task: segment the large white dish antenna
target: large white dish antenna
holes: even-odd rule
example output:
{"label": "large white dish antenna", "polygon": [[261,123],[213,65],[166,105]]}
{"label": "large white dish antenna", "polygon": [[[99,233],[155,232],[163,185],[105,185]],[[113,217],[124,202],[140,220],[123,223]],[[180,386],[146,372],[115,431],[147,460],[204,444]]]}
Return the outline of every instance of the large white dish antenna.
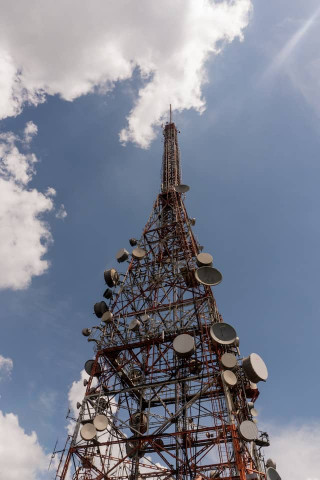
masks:
{"label": "large white dish antenna", "polygon": [[214,286],[219,284],[222,280],[222,274],[216,269],[212,267],[208,266],[203,266],[201,267],[195,271],[195,276],[197,281],[202,284],[209,286]]}
{"label": "large white dish antenna", "polygon": [[268,377],[268,371],[266,366],[264,362],[260,356],[255,353],[253,353],[247,357],[243,359],[242,365],[245,372],[249,380],[254,383],[258,383],[260,381],[266,381]]}
{"label": "large white dish antenna", "polygon": [[96,430],[95,426],[91,423],[87,423],[81,427],[80,431],[80,435],[83,440],[88,441],[92,440],[96,435]]}
{"label": "large white dish antenna", "polygon": [[210,328],[210,335],[213,342],[217,344],[224,345],[229,345],[233,344],[237,336],[237,334],[234,328],[230,325],[224,322],[217,322],[219,323],[214,323]]}
{"label": "large white dish antenna", "polygon": [[249,420],[245,420],[240,424],[239,429],[240,434],[244,440],[248,441],[252,441],[258,438],[259,434],[258,429],[255,423]]}
{"label": "large white dish antenna", "polygon": [[181,334],[176,337],[173,342],[173,348],[176,354],[180,357],[185,358],[190,356],[194,353],[195,349],[195,344],[194,339],[191,335],[185,334]]}
{"label": "large white dish antenna", "polygon": [[100,414],[96,416],[93,421],[93,424],[97,431],[102,431],[106,429],[109,423],[108,419],[105,415],[101,414]]}

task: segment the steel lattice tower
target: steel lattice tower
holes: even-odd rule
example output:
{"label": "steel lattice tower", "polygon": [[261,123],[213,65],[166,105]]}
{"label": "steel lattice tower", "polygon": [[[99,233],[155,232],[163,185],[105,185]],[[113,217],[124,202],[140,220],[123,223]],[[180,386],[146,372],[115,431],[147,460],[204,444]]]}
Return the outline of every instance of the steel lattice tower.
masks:
{"label": "steel lattice tower", "polygon": [[268,446],[268,436],[258,431],[254,418],[255,414],[254,403],[259,394],[256,383],[267,379],[267,370],[261,358],[255,353],[244,359],[240,357],[239,340],[233,327],[225,323],[218,311],[211,287],[222,280],[220,272],[212,267],[212,256],[204,253],[192,231],[194,220],[189,218],[184,203],[184,197],[188,187],[181,184],[180,159],[176,126],[171,120],[164,128],[164,150],[162,166],[162,186],[140,240],[130,239],[132,254],[123,248],[117,255],[118,263],[128,263],[127,271],[121,275],[114,269],[105,271],[105,280],[108,286],[104,294],[106,300],[95,304],[94,309],[100,323],[94,327],[84,329],[82,334],[95,344],[95,359],[86,361],[85,369],[91,378],[84,381],[86,391],[82,402],[78,403],[79,413],[73,435],[69,437],[56,474],[56,479],[93,480],[149,479],[170,480],[200,480],[220,478],[225,480],[280,479],[271,460],[265,463],[260,451],[262,446]]}

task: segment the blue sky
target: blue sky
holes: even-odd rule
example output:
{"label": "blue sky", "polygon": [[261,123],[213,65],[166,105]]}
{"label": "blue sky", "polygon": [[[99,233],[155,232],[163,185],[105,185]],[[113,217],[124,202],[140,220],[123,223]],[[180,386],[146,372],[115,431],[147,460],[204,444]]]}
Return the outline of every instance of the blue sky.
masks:
{"label": "blue sky", "polygon": [[[8,59],[9,52],[17,69],[24,57],[31,60],[23,66],[30,76],[22,80],[29,91],[28,105],[20,98],[19,114],[11,97],[0,105],[0,143],[10,147],[21,173],[25,161],[34,168],[29,180],[18,184],[22,192],[34,189],[36,199],[49,211],[40,214],[43,229],[52,235],[42,257],[49,264],[42,274],[29,276],[24,286],[21,279],[29,268],[39,268],[41,242],[22,243],[40,226],[36,214],[31,223],[23,222],[17,213],[1,213],[0,276],[1,323],[0,358],[0,424],[9,437],[25,444],[38,460],[37,466],[20,458],[25,480],[48,478],[42,470],[58,436],[60,446],[66,436],[68,393],[72,384],[78,381],[85,361],[92,356],[91,347],[81,335],[82,328],[93,325],[93,303],[100,301],[104,289],[103,269],[116,265],[115,254],[122,247],[128,248],[128,238],[141,234],[159,189],[162,148],[161,121],[171,100],[179,135],[184,182],[192,186],[185,202],[190,216],[197,218],[195,233],[225,278],[213,292],[225,321],[232,324],[239,334],[241,354],[260,353],[269,368],[269,379],[258,398],[259,424],[268,428],[275,442],[266,456],[274,455],[284,480],[319,480],[320,458],[314,446],[320,439],[318,362],[320,233],[319,218],[320,76],[319,35],[320,15],[317,1],[252,2],[253,9],[246,21],[243,15],[251,9],[249,0],[235,1],[238,11],[224,10],[224,38],[228,39],[220,53],[191,38],[192,55],[206,58],[196,77],[181,85],[180,78],[189,78],[183,66],[172,72],[165,38],[160,46],[150,37],[149,49],[143,61],[139,56],[140,34],[136,17],[131,19],[138,29],[131,32],[129,8],[123,25],[101,25],[95,16],[90,27],[112,37],[117,27],[122,39],[129,29],[134,66],[129,74],[111,64],[88,80],[88,65],[70,56],[58,61],[51,43],[54,34],[63,36],[67,51],[77,37],[76,27],[57,26],[52,16],[52,38],[40,29],[37,36],[32,30],[35,14],[30,17],[30,51],[26,51],[21,17],[4,6],[11,28],[0,35],[0,59],[3,63],[3,93],[12,88]],[[158,19],[152,8],[139,20],[146,35],[161,36],[167,26],[175,55],[180,52],[186,26],[199,23],[197,2],[187,2],[188,21],[184,24],[177,7],[169,7]],[[153,89],[154,104],[137,94],[154,80],[159,70],[167,84]],[[0,149],[2,182],[15,182],[12,171],[4,170],[5,153]],[[36,125],[29,140],[21,140],[27,123]],[[213,14],[205,42],[221,41],[210,34],[216,20]],[[37,45],[42,42],[47,49],[48,65],[43,67],[44,58]],[[50,67],[50,58],[61,69],[58,79]],[[46,101],[34,101],[36,89],[41,88]],[[119,140],[119,132],[127,128],[126,139],[125,147]],[[86,49],[85,39],[77,45],[77,56]],[[74,23],[84,15],[77,6],[74,12]],[[8,478],[15,480],[19,477],[8,465]],[[23,239],[18,251],[13,247],[17,235]],[[0,459],[4,466],[8,451],[0,449]],[[28,205],[22,198],[17,205],[20,212]],[[173,15],[176,22],[176,37],[170,28]],[[139,75],[152,67],[154,77]],[[1,202],[5,206],[7,190],[2,189]],[[57,194],[43,195],[50,186]],[[130,131],[126,118],[135,107],[137,111],[129,118]],[[27,159],[12,151],[13,144]],[[57,1],[57,18],[63,14]],[[32,164],[31,153],[39,160]],[[214,8],[213,2],[200,2]],[[243,42],[236,38],[242,32]]]}

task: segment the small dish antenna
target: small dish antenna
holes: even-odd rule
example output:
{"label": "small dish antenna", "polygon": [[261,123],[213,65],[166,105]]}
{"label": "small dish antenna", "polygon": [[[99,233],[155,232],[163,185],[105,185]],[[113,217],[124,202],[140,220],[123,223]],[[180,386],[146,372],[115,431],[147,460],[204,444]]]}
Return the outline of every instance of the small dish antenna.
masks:
{"label": "small dish antenna", "polygon": [[133,248],[132,255],[135,259],[140,260],[144,258],[147,254],[147,252],[145,250],[138,247],[134,249]]}
{"label": "small dish antenna", "polygon": [[191,188],[187,185],[181,184],[180,185],[176,185],[174,188],[174,190],[178,193],[185,193],[189,191],[190,189]]}
{"label": "small dish antenna", "polygon": [[243,359],[242,365],[245,372],[249,380],[254,383],[258,383],[260,381],[266,381],[268,377],[268,371],[266,366],[264,362],[260,356],[255,353],[253,353],[247,357]]}
{"label": "small dish antenna", "polygon": [[222,377],[224,381],[227,385],[231,387],[235,386],[237,382],[237,378],[235,374],[231,371],[230,370],[226,370],[222,373]]}
{"label": "small dish antenna", "polygon": [[118,273],[114,268],[107,270],[104,271],[104,278],[107,285],[111,288],[117,285],[119,281],[119,275]]}

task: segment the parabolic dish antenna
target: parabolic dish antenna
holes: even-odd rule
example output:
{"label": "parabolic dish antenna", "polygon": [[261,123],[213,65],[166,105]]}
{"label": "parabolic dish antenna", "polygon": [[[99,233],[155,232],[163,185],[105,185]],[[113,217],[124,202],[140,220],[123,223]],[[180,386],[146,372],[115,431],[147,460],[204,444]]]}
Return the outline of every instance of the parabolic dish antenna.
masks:
{"label": "parabolic dish antenna", "polygon": [[180,185],[176,185],[174,188],[177,193],[185,193],[190,190],[190,187],[187,185],[182,184]]}
{"label": "parabolic dish antenna", "polygon": [[211,266],[213,262],[213,258],[211,254],[203,252],[200,252],[196,257],[196,262],[198,266],[198,267],[207,266]]}
{"label": "parabolic dish antenna", "polygon": [[80,430],[80,435],[83,440],[88,441],[93,439],[96,435],[96,430],[95,426],[91,423],[85,423]]}
{"label": "parabolic dish antenna", "polygon": [[[95,361],[91,359],[85,363],[84,369],[89,376],[94,375],[95,376],[99,376],[101,373],[101,368],[99,364],[97,363],[94,368],[94,365]],[[93,374],[93,370],[95,367],[95,373]]]}
{"label": "parabolic dish antenna", "polygon": [[135,259],[140,260],[142,259],[146,256],[147,252],[145,250],[138,247],[134,249],[133,248],[132,255]]}
{"label": "parabolic dish antenna", "polygon": [[281,480],[281,478],[277,471],[274,468],[270,467],[267,470],[267,480]]}
{"label": "parabolic dish antenna", "polygon": [[104,278],[107,285],[111,288],[117,285],[119,281],[119,276],[118,272],[114,269],[104,270]]}
{"label": "parabolic dish antenna", "polygon": [[237,381],[237,377],[236,376],[232,371],[228,370],[227,370],[222,373],[222,375],[223,379],[227,385],[231,387],[236,385]]}
{"label": "parabolic dish antenna", "polygon": [[99,318],[101,318],[104,313],[108,310],[108,308],[105,302],[103,301],[99,302],[94,304],[94,311],[95,315]]}
{"label": "parabolic dish antenna", "polygon": [[247,420],[246,420],[241,423],[239,427],[239,431],[243,439],[247,441],[252,441],[258,438],[259,434],[258,429],[255,423],[251,421]]}
{"label": "parabolic dish antenna", "polygon": [[106,311],[103,315],[101,319],[101,321],[105,323],[109,323],[112,322],[113,318],[113,316],[112,312],[108,311]]}
{"label": "parabolic dish antenna", "polygon": [[111,299],[113,295],[112,290],[111,291],[108,287],[103,294],[103,297],[107,299]]}
{"label": "parabolic dish antenna", "polygon": [[130,323],[128,327],[128,330],[133,331],[137,331],[139,329],[140,325],[140,321],[137,319],[133,319]]}
{"label": "parabolic dish antenna", "polygon": [[249,380],[254,383],[258,383],[260,381],[266,381],[268,377],[268,371],[266,366],[264,362],[260,356],[255,353],[253,353],[247,357],[243,359],[242,365],[245,372]]}
{"label": "parabolic dish antenna", "polygon": [[129,256],[129,252],[124,248],[123,248],[119,250],[116,255],[116,259],[119,263],[123,262],[127,260]]}
{"label": "parabolic dish antenna", "polygon": [[273,469],[276,469],[276,463],[272,460],[274,459],[268,458],[266,462],[267,469],[269,467],[275,468]]}
{"label": "parabolic dish antenna", "polygon": [[142,449],[139,449],[139,443],[136,441],[132,440],[128,440],[126,444],[126,452],[129,458],[131,458],[135,456],[138,451],[138,457],[142,458],[141,457],[145,454],[144,453]]}
{"label": "parabolic dish antenna", "polygon": [[91,329],[87,328],[83,328],[85,329],[82,329],[82,335],[86,337],[90,336],[91,332]]}
{"label": "parabolic dish antenna", "polygon": [[210,286],[218,285],[222,280],[222,274],[216,269],[212,267],[208,266],[203,266],[196,270],[195,273],[196,280],[200,283],[205,285]]}
{"label": "parabolic dish antenna", "polygon": [[237,363],[237,359],[235,355],[231,353],[224,353],[221,357],[221,363],[224,368],[228,369],[232,369],[236,367]]}
{"label": "parabolic dish antenna", "polygon": [[93,424],[97,431],[102,431],[106,429],[109,423],[108,419],[105,415],[101,414],[100,414],[96,416],[93,421]]}
{"label": "parabolic dish antenna", "polygon": [[176,337],[173,342],[173,347],[175,352],[179,357],[183,357],[183,358],[191,356],[194,352],[195,348],[195,344],[194,339],[191,335],[185,334],[181,334]]}
{"label": "parabolic dish antenna", "polygon": [[214,343],[217,343],[223,345],[228,345],[233,344],[237,336],[237,334],[235,330],[232,326],[228,324],[223,322],[219,323],[215,323],[211,326],[210,331],[210,336]]}

